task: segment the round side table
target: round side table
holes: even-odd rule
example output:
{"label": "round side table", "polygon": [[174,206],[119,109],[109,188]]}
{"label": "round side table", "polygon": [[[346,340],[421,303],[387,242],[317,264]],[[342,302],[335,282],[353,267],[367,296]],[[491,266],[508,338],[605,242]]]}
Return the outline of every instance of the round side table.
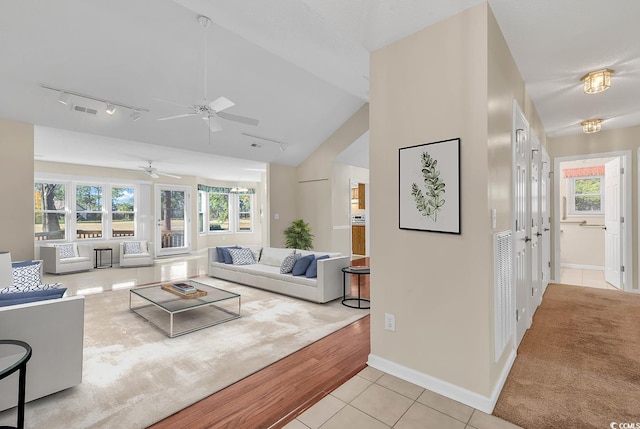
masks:
{"label": "round side table", "polygon": [[[340,269],[343,273],[343,297],[342,304],[351,308],[366,309],[370,309],[370,299],[361,298],[361,284],[360,280],[362,275],[370,275],[370,267],[365,267],[350,266]],[[357,298],[353,297],[347,298],[347,288],[346,275],[351,274],[357,275],[358,283],[358,294]],[[352,303],[358,303],[355,305]]]}
{"label": "round side table", "polygon": [[0,381],[19,370],[18,398],[18,407],[17,426],[13,427],[9,426],[1,426],[0,429],[11,428],[20,429],[24,429],[24,417],[26,377],[26,365],[32,355],[32,348],[25,342],[17,340],[0,340]]}

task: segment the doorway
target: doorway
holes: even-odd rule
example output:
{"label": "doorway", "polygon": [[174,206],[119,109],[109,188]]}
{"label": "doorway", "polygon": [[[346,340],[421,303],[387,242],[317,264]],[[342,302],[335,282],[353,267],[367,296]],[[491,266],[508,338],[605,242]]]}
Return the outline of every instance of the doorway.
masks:
{"label": "doorway", "polygon": [[369,256],[369,249],[368,202],[369,191],[367,183],[355,181],[350,181],[350,209],[351,243],[351,254],[355,256]]}
{"label": "doorway", "polygon": [[155,248],[157,256],[165,256],[179,254],[189,253],[190,249],[189,230],[189,219],[188,212],[190,205],[190,188],[182,186],[155,185],[155,207],[156,221]]}
{"label": "doorway", "polygon": [[631,176],[630,171],[631,155],[629,151],[558,158],[555,161],[555,219],[559,219],[554,228],[555,242],[555,278],[561,283],[610,289],[627,290],[631,287],[631,249],[630,224],[631,220],[630,203]]}

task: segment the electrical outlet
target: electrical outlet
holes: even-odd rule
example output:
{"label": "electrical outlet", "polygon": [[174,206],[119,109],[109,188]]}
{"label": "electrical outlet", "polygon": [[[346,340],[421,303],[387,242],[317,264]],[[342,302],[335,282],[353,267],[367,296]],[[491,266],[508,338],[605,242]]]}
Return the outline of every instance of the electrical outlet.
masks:
{"label": "electrical outlet", "polygon": [[385,313],[385,329],[390,331],[395,332],[395,317],[393,314]]}

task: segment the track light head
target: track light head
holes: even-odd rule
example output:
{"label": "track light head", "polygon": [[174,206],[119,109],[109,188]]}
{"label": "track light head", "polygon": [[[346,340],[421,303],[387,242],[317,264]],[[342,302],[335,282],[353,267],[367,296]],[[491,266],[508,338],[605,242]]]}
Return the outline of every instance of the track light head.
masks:
{"label": "track light head", "polygon": [[69,104],[71,97],[71,95],[63,91],[61,91],[60,94],[58,101],[62,104],[67,105]]}
{"label": "track light head", "polygon": [[116,106],[112,104],[108,103],[107,102],[106,112],[107,114],[112,115],[114,114],[116,110]]}
{"label": "track light head", "polygon": [[130,118],[134,121],[136,121],[140,119],[142,115],[141,114],[138,110],[133,110],[131,114],[130,113]]}

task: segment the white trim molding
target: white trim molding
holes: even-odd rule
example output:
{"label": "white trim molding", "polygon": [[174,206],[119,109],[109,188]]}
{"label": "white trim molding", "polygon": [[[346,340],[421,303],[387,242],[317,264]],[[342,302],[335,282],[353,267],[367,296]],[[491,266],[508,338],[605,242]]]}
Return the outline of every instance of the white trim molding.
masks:
{"label": "white trim molding", "polygon": [[590,270],[604,271],[606,267],[602,266],[579,264],[561,263],[560,265],[563,269],[564,268],[583,269]]}
{"label": "white trim molding", "polygon": [[497,402],[499,396],[516,357],[516,353],[515,349],[511,349],[510,354],[490,397],[485,396],[429,375],[404,366],[373,354],[369,354],[367,364],[374,368],[409,382],[462,403],[486,413],[491,414]]}

